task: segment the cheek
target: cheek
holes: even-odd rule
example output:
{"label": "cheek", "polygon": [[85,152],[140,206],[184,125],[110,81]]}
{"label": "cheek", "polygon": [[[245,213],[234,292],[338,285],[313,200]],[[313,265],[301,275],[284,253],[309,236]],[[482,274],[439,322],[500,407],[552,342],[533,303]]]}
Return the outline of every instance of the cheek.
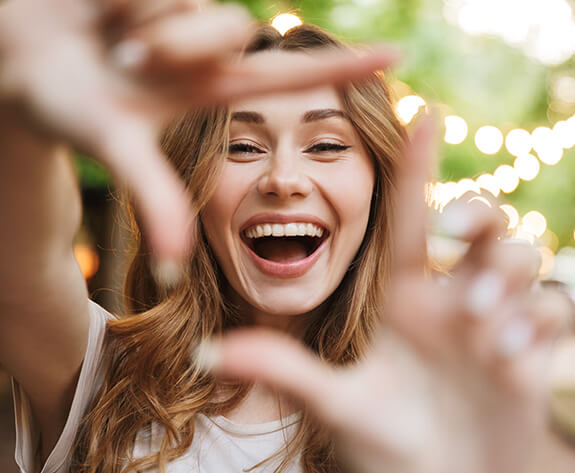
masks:
{"label": "cheek", "polygon": [[372,164],[368,161],[360,165],[350,166],[344,172],[340,172],[333,176],[329,181],[330,194],[332,195],[331,201],[339,218],[342,231],[351,235],[358,235],[356,239],[362,240],[369,217],[371,203],[375,179],[375,176]]}
{"label": "cheek", "polygon": [[224,166],[219,182],[211,197],[202,211],[200,217],[210,245],[219,258],[225,247],[225,241],[230,235],[233,217],[236,210],[244,194],[243,188],[237,178],[228,166]]}

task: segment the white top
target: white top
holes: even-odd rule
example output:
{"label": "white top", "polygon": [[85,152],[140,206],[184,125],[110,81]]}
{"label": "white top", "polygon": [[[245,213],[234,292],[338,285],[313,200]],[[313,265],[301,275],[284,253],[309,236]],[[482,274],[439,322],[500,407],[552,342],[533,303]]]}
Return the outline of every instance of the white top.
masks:
{"label": "white top", "polygon": [[[298,413],[283,419],[262,424],[237,424],[221,416],[211,418],[204,415],[198,415],[196,421],[196,431],[192,445],[186,454],[169,464],[168,473],[237,473],[250,468],[282,449],[295,430],[299,419]],[[89,339],[86,353],[68,419],[61,435],[40,473],[68,473],[74,439],[80,422],[92,400],[93,395],[101,384],[104,368],[102,361],[102,350],[106,321],[114,317],[96,304],[91,302]],[[14,394],[16,429],[16,442],[15,459],[22,473],[34,473],[35,446],[37,445],[37,430],[34,424],[29,401],[25,393],[18,384],[14,381]],[[136,458],[158,451],[162,436],[162,429],[153,425],[150,433],[140,433],[137,437],[133,453]],[[267,462],[252,471],[258,473],[272,473],[281,461],[281,457]],[[302,473],[302,467],[297,459],[284,473]]]}

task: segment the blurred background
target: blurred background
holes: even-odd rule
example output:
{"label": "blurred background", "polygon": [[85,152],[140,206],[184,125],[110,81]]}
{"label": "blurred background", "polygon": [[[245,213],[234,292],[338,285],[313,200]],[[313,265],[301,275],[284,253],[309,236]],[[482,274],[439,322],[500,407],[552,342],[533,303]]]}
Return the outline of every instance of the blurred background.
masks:
{"label": "blurred background", "polygon": [[[439,212],[450,202],[468,192],[496,197],[509,222],[509,236],[534,243],[541,255],[541,278],[563,283],[570,291],[575,292],[575,115],[575,0],[313,0],[291,1],[241,0],[261,21],[271,21],[281,32],[303,21],[324,27],[345,41],[356,43],[388,42],[397,45],[406,56],[401,65],[388,76],[395,98],[398,117],[409,125],[432,104],[437,111],[442,125],[440,159],[436,177],[429,187],[429,204]],[[76,253],[94,299],[111,311],[120,312],[120,290],[124,263],[122,241],[124,229],[118,224],[118,210],[107,173],[87,157],[78,156],[77,163],[85,206],[84,222],[77,240]],[[16,473],[13,458],[13,426],[8,378],[0,372],[0,472]],[[431,242],[440,257],[449,260],[451,248],[435,237]]]}

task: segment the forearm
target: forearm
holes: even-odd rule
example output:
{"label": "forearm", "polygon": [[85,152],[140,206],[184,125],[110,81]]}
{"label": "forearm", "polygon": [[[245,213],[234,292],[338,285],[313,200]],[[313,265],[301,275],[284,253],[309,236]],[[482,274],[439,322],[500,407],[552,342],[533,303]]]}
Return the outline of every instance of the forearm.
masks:
{"label": "forearm", "polygon": [[72,241],[80,221],[81,207],[75,176],[65,149],[61,144],[33,130],[15,108],[0,105],[0,213],[2,220],[0,227],[0,302],[9,303],[10,299],[23,297],[36,286],[44,284],[46,278],[53,277],[54,267],[72,253]]}

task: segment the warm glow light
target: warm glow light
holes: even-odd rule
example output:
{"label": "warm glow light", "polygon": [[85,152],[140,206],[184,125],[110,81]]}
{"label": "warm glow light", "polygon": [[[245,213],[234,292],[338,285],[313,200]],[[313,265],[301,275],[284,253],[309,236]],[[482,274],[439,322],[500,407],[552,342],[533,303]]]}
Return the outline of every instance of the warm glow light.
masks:
{"label": "warm glow light", "polygon": [[539,159],[544,163],[548,165],[554,165],[558,163],[562,158],[564,153],[562,147],[558,146],[551,146],[551,147],[539,150],[538,153]]}
{"label": "warm glow light", "polygon": [[559,240],[556,234],[550,230],[548,228],[540,238],[540,241],[546,246],[553,252],[556,252],[559,246]]}
{"label": "warm glow light", "polygon": [[525,214],[522,219],[522,227],[527,231],[531,233],[538,238],[544,233],[547,227],[547,222],[544,216],[539,212],[534,210]]}
{"label": "warm glow light", "polygon": [[440,211],[451,201],[456,198],[458,190],[457,183],[450,181],[445,183],[437,182],[431,186],[431,190],[429,198],[430,204]]}
{"label": "warm glow light", "polygon": [[475,137],[475,143],[478,149],[485,154],[491,155],[495,154],[499,151],[503,144],[503,136],[500,130],[493,126],[483,126],[476,132]]}
{"label": "warm glow light", "polygon": [[540,170],[540,164],[537,158],[530,154],[524,154],[516,157],[514,164],[514,168],[517,172],[519,178],[526,181],[530,181],[534,179],[538,174]]}
{"label": "warm glow light", "polygon": [[535,242],[535,238],[534,234],[530,231],[526,230],[522,224],[519,224],[515,229],[512,235],[514,239],[524,240],[530,243],[530,244],[534,244]]}
{"label": "warm glow light", "polygon": [[517,171],[512,167],[508,165],[501,165],[495,170],[494,175],[495,179],[502,192],[506,193],[510,193],[514,191],[517,187],[519,183],[519,177]]}
{"label": "warm glow light", "polygon": [[505,213],[508,219],[508,229],[512,229],[516,227],[518,225],[519,221],[519,215],[516,209],[512,206],[508,204],[502,204],[504,205],[500,205],[500,209]]}
{"label": "warm glow light", "polygon": [[75,244],[74,247],[74,254],[83,275],[86,280],[90,278],[97,272],[99,265],[99,258],[97,253],[90,245],[84,244]]}
{"label": "warm glow light", "polygon": [[521,129],[512,129],[507,135],[505,140],[505,144],[507,149],[509,153],[515,156],[519,156],[530,152],[532,148],[531,141],[531,134],[527,130]]}
{"label": "warm glow light", "polygon": [[477,185],[482,189],[489,191],[495,198],[500,194],[500,189],[496,181],[494,176],[490,174],[484,174],[479,176],[476,180]]}
{"label": "warm glow light", "polygon": [[533,149],[538,152],[542,149],[548,148],[556,145],[555,138],[553,132],[550,128],[541,126],[534,129],[532,133],[531,133]]}
{"label": "warm glow light", "polygon": [[297,26],[302,25],[302,21],[297,15],[290,13],[282,13],[273,18],[271,25],[283,36],[286,32],[293,28]]}
{"label": "warm glow light", "polygon": [[445,130],[444,141],[451,144],[459,144],[463,142],[467,136],[468,132],[468,126],[465,120],[459,116],[451,115],[444,118]]}
{"label": "warm glow light", "polygon": [[569,149],[575,146],[575,121],[571,119],[557,122],[552,129],[555,140],[557,144],[565,149]]}
{"label": "warm glow light", "polygon": [[563,149],[557,137],[557,134],[547,127],[539,127],[532,131],[533,148],[537,153],[542,162],[549,165],[554,165],[558,163],[563,156]]}
{"label": "warm glow light", "polygon": [[418,112],[421,107],[425,106],[426,103],[424,99],[416,95],[413,95],[404,97],[397,102],[396,109],[397,113],[401,121],[405,124],[409,124],[413,119]]}
{"label": "warm glow light", "polygon": [[534,58],[547,65],[557,65],[569,59],[575,52],[575,25],[572,8],[568,0],[444,0],[444,15],[447,20],[459,26],[462,30],[471,35],[493,35],[498,36],[511,46],[521,48],[525,54]]}
{"label": "warm glow light", "polygon": [[541,264],[539,270],[539,277],[543,278],[551,274],[553,269],[554,265],[555,256],[552,250],[544,246],[541,246],[537,248],[541,258]]}
{"label": "warm glow light", "polygon": [[464,178],[457,182],[456,193],[455,198],[458,199],[468,192],[472,192],[480,194],[480,188],[474,180],[468,178]]}

